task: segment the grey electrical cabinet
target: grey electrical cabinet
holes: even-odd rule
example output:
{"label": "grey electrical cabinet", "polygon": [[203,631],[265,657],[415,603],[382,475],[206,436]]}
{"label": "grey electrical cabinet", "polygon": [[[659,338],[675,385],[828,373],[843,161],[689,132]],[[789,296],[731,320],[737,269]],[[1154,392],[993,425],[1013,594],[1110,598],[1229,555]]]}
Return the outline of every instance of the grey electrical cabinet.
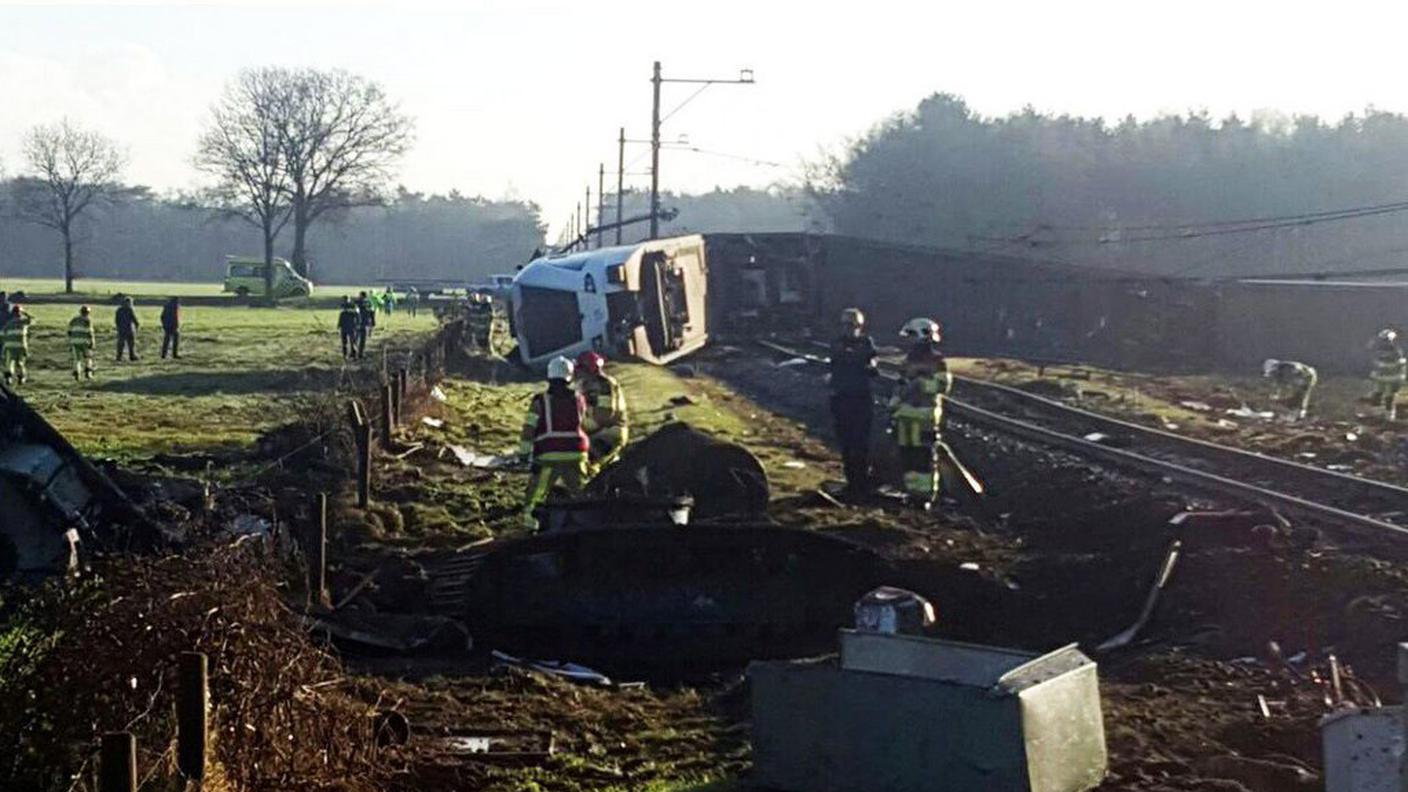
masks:
{"label": "grey electrical cabinet", "polygon": [[1073,645],[1043,655],[918,637],[842,630],[840,659],[755,663],[748,668],[752,694],[754,782],[764,788],[802,792],[1074,792],[1098,786],[1106,773],[1107,759],[1095,664]]}

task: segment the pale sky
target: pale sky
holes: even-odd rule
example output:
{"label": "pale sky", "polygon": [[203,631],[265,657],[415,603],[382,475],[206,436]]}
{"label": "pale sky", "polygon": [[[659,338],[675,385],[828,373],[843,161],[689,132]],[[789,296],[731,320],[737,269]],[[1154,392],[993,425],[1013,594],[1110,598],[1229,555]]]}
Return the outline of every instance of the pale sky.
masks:
{"label": "pale sky", "polygon": [[[756,85],[711,87],[665,124],[665,139],[686,133],[693,146],[783,164],[777,168],[690,153],[664,152],[661,171],[664,188],[687,191],[800,180],[803,165],[936,90],[960,94],[981,113],[1001,114],[1030,104],[1041,110],[1117,118],[1199,108],[1214,113],[1309,112],[1332,118],[1370,106],[1408,111],[1408,7],[1393,2],[1096,2],[1037,0],[813,2],[508,0],[446,4],[10,5],[0,4],[0,165],[9,176],[24,171],[17,144],[26,127],[66,116],[120,141],[131,154],[127,180],[163,189],[195,186],[198,178],[189,161],[204,116],[224,83],[242,67],[272,64],[344,68],[381,82],[417,122],[417,142],[398,174],[408,188],[535,200],[556,232],[603,161],[614,171],[618,126],[637,139],[649,134],[651,61],[661,59],[666,77],[728,77],[752,67]],[[665,85],[665,110],[688,98],[693,85]],[[628,146],[632,172],[645,171],[645,147]]]}

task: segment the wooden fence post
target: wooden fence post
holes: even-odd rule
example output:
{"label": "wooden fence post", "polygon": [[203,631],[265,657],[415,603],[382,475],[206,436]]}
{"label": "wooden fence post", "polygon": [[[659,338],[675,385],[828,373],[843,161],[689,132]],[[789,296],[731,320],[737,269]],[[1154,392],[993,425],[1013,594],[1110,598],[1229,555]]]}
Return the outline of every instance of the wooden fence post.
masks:
{"label": "wooden fence post", "polygon": [[391,397],[392,413],[392,422],[393,426],[398,426],[402,424],[402,394],[394,374],[393,374],[387,385]]}
{"label": "wooden fence post", "polygon": [[183,652],[180,657],[177,711],[177,752],[178,768],[184,777],[201,781],[205,774],[208,733],[209,690],[208,685],[208,657],[201,652]]}
{"label": "wooden fence post", "polygon": [[324,607],[330,607],[330,600],[327,588],[326,569],[326,555],[328,515],[327,508],[328,498],[327,493],[321,492],[316,495],[314,505],[314,524],[312,528],[307,555],[310,568],[309,583],[311,590],[310,595],[313,602]]}
{"label": "wooden fence post", "polygon": [[384,448],[390,448],[392,439],[392,433],[394,426],[393,401],[393,392],[391,386],[388,384],[381,387],[381,417],[382,443]]}
{"label": "wooden fence post", "polygon": [[137,792],[137,780],[136,745],[134,736],[129,732],[104,733],[101,740],[99,767],[100,782],[99,787],[100,792]]}
{"label": "wooden fence post", "polygon": [[403,406],[407,404],[408,398],[408,372],[406,367],[400,367],[397,373],[397,383],[400,393],[400,401]]}
{"label": "wooden fence post", "polygon": [[359,509],[366,509],[369,505],[371,461],[371,425],[360,403],[354,400],[349,403],[349,415],[353,430],[356,459],[357,504]]}

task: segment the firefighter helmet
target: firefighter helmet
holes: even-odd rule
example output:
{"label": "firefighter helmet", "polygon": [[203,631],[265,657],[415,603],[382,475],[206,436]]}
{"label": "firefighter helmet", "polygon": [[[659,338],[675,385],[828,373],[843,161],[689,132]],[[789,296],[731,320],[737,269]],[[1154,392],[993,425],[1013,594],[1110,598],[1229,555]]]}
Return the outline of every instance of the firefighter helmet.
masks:
{"label": "firefighter helmet", "polygon": [[87,305],[82,305],[79,310],[79,313],[84,316],[90,315],[91,311],[90,307]]}
{"label": "firefighter helmet", "polygon": [[573,362],[564,356],[559,356],[552,359],[549,363],[547,369],[547,375],[548,379],[559,379],[567,382],[571,382],[574,369]]}
{"label": "firefighter helmet", "polygon": [[604,356],[597,352],[589,350],[580,354],[576,360],[576,369],[581,371],[599,375],[603,372],[606,360]]}
{"label": "firefighter helmet", "polygon": [[1390,344],[1396,342],[1398,336],[1397,331],[1391,328],[1384,328],[1377,335],[1377,340],[1383,343]]}
{"label": "firefighter helmet", "polygon": [[1275,359],[1266,359],[1262,365],[1263,376],[1268,378],[1273,376],[1277,368],[1280,364],[1280,361]]}
{"label": "firefighter helmet", "polygon": [[926,318],[915,318],[908,321],[902,328],[900,332],[900,336],[922,340],[939,341],[941,337],[941,327],[936,321]]}
{"label": "firefighter helmet", "polygon": [[840,319],[841,323],[848,326],[863,327],[865,323],[865,318],[863,312],[857,308],[852,307],[842,310]]}

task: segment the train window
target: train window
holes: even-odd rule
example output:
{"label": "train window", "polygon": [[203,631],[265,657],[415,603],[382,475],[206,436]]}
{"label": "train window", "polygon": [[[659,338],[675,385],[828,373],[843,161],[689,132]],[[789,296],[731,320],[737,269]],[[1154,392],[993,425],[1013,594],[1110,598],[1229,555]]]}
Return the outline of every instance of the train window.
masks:
{"label": "train window", "polygon": [[615,284],[626,284],[625,268],[624,264],[617,264],[607,267],[606,271],[608,283]]}

